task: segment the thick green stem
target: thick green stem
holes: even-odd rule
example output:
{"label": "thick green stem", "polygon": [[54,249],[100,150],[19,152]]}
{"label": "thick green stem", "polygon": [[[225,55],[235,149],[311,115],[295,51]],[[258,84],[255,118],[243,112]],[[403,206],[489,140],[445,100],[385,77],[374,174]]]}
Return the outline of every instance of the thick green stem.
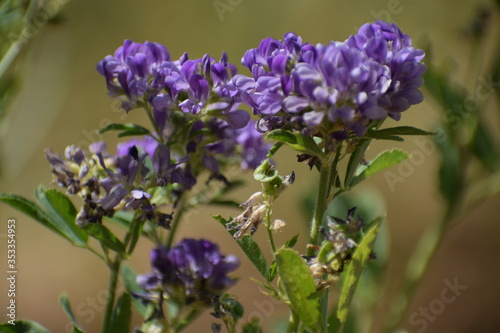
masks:
{"label": "thick green stem", "polygon": [[453,212],[448,212],[439,223],[433,224],[427,228],[420,240],[409,262],[408,262],[402,287],[396,296],[393,303],[392,303],[385,332],[394,332],[399,326],[404,316],[422,278],[437,250],[454,216]]}
{"label": "thick green stem", "polygon": [[310,245],[307,250],[307,255],[310,256],[314,255],[315,251],[314,246],[319,245],[320,232],[319,231],[323,221],[323,217],[327,207],[328,196],[330,191],[330,173],[331,163],[328,157],[323,160],[321,165],[320,178],[318,186],[318,193],[314,213],[311,224],[309,244]]}
{"label": "thick green stem", "polygon": [[117,257],[110,268],[111,269],[111,273],[109,281],[107,299],[103,320],[101,332],[104,333],[112,333],[111,321],[114,307],[116,290],[118,278],[122,260],[120,256]]}
{"label": "thick green stem", "polygon": [[291,312],[289,322],[286,333],[297,333],[300,321],[298,316],[292,309]]}

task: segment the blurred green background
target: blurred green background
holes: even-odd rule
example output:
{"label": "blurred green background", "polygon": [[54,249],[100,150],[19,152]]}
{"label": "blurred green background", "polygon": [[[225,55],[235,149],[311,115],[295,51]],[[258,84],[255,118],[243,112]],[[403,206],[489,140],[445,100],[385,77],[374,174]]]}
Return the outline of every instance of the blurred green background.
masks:
{"label": "blurred green background", "polygon": [[[95,70],[96,62],[112,52],[127,38],[141,43],[146,40],[162,43],[168,47],[174,60],[187,50],[192,59],[207,52],[217,59],[222,51],[228,52],[230,61],[237,64],[246,49],[257,46],[260,40],[268,36],[278,38],[291,30],[312,43],[345,39],[363,24],[378,18],[395,22],[422,48],[426,39],[432,42],[434,59],[454,68],[458,79],[465,77],[472,44],[460,33],[479,5],[488,1],[379,0],[375,1],[282,0],[278,1],[249,0],[187,1],[121,1],[73,0],[64,7],[56,23],[47,25],[30,41],[15,63],[17,91],[0,123],[0,192],[23,194],[31,199],[35,185],[51,183],[50,168],[42,152],[48,147],[62,153],[68,144],[87,145],[91,142],[113,137],[96,135],[96,130],[111,122],[144,122],[135,111],[127,116],[107,94],[103,78]],[[456,279],[468,288],[426,326],[425,332],[500,332],[499,304],[500,199],[497,195],[479,206],[450,231],[431,266],[403,323],[408,332],[421,332],[421,326],[412,326],[409,316],[439,298],[446,282]],[[73,247],[15,210],[0,205],[0,236],[5,236],[7,220],[14,217],[17,221],[18,257],[18,318],[27,318],[38,321],[54,332],[68,332],[68,319],[58,305],[58,297],[63,291],[68,293],[77,317],[88,332],[99,332],[108,277],[105,266],[91,254]],[[423,228],[440,217],[442,202],[436,184],[439,153],[422,149],[422,142],[431,140],[411,137],[403,143],[375,143],[368,153],[370,159],[383,149],[398,147],[425,157],[411,161],[408,170],[393,168],[388,171],[405,176],[403,181],[391,185],[382,173],[355,190],[384,203],[388,221],[386,228],[391,237],[387,285],[381,292],[390,296],[400,281],[403,267]],[[281,174],[296,171],[297,181],[277,202],[273,214],[287,222],[287,229],[278,236],[284,239],[299,232],[302,249],[306,240],[306,219],[300,204],[306,193],[313,193],[317,175],[302,164],[298,164],[292,151],[282,149],[275,158]],[[259,293],[259,287],[248,278],[258,274],[244,258],[242,268],[236,272],[241,281],[230,292],[237,295],[246,308],[245,320],[252,315],[261,316],[271,333],[275,322],[286,317],[286,310]],[[203,237],[219,242],[223,252],[243,255],[224,230],[210,216],[214,214],[233,215],[238,211],[222,211],[216,206],[189,214],[178,237]],[[441,116],[438,106],[429,99],[405,113],[398,125],[409,125],[432,130]],[[148,273],[150,244],[143,240],[128,264],[138,273]],[[6,309],[5,244],[1,244],[0,309]],[[207,314],[187,332],[208,332],[212,318]],[[241,202],[258,188],[248,173],[249,186],[235,193]],[[487,120],[498,127],[500,113],[492,112]],[[490,38],[493,46],[500,37],[497,31]],[[380,302],[381,318],[387,305]],[[257,237],[262,243],[267,240],[258,232]],[[227,5],[218,11],[215,4]],[[0,321],[7,320],[2,312]]]}

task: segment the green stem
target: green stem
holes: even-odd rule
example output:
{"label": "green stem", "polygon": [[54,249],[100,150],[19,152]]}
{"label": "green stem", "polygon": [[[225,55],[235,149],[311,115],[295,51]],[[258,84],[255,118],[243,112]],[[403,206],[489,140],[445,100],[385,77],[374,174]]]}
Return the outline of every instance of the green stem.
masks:
{"label": "green stem", "polygon": [[327,333],[328,329],[328,310],[329,292],[328,294],[329,289],[326,289],[320,298],[320,310],[321,318],[320,316],[321,323],[320,321],[321,332]]}
{"label": "green stem", "polygon": [[163,138],[163,136],[153,116],[153,114],[151,108],[147,105],[145,105],[144,108],[148,117],[158,136],[158,140],[160,143],[164,143]]}
{"label": "green stem", "polygon": [[4,56],[0,61],[0,77],[2,77],[15,59],[21,50],[25,42],[24,40],[20,41],[17,41],[12,44]]}
{"label": "green stem", "polygon": [[175,235],[179,226],[183,214],[186,209],[184,206],[184,195],[186,194],[183,194],[180,200],[179,207],[179,209],[175,212],[174,216],[166,243],[166,248],[168,249],[172,247],[175,237]]}
{"label": "green stem", "polygon": [[22,49],[34,36],[51,18],[58,14],[59,11],[65,3],[65,1],[59,3],[58,11],[54,12],[45,22],[41,22],[41,20],[37,20],[35,25],[32,20],[41,14],[47,14],[46,8],[49,4],[49,1],[42,2],[39,8],[37,2],[31,1],[23,19],[24,25],[16,39],[5,54],[0,61],[0,79],[4,75]]}
{"label": "green stem", "polygon": [[404,316],[422,278],[437,250],[449,226],[455,215],[450,209],[440,222],[432,225],[427,228],[420,240],[407,265],[403,285],[392,304],[385,330],[387,332],[394,332],[399,326]]}
{"label": "green stem", "polygon": [[112,333],[112,327],[110,327],[114,306],[116,290],[119,272],[120,270],[122,259],[118,254],[115,260],[110,268],[111,269],[111,273],[109,281],[107,299],[103,320],[101,332],[104,333]]}
{"label": "green stem", "polygon": [[203,313],[203,311],[199,309],[193,309],[184,319],[173,328],[173,332],[177,333],[182,331],[183,330],[189,325],[198,317]]}
{"label": "green stem", "polygon": [[330,191],[330,174],[331,162],[329,156],[322,161],[320,174],[320,178],[318,186],[318,193],[313,218],[312,218],[310,234],[309,245],[313,245],[307,248],[307,255],[310,256],[314,255],[315,251],[314,246],[319,245],[320,232],[319,231],[323,221],[323,217],[327,207],[328,195]]}
{"label": "green stem", "polygon": [[286,333],[297,333],[300,321],[298,316],[292,309],[291,312],[289,322]]}
{"label": "green stem", "polygon": [[89,246],[87,246],[87,249],[96,255],[102,260],[105,262],[106,262],[106,258],[102,255],[96,250],[93,248]]}
{"label": "green stem", "polygon": [[276,247],[274,241],[273,234],[271,228],[271,204],[269,204],[269,205],[266,212],[265,223],[268,235],[268,236],[272,251],[273,254],[276,253]]}

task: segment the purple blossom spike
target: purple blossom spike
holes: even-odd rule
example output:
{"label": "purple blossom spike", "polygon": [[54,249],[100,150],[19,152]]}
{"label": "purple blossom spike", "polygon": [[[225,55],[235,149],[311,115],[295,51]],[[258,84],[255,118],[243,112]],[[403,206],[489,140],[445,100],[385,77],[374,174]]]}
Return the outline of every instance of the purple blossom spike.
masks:
{"label": "purple blossom spike", "polygon": [[212,297],[220,295],[228,288],[236,283],[235,279],[229,277],[228,274],[239,267],[239,260],[233,255],[224,256],[220,253],[217,245],[204,239],[185,239],[170,249],[160,247],[151,251],[151,265],[153,270],[152,274],[138,275],[137,282],[143,288],[149,290],[162,289],[175,301],[190,304],[194,302],[209,305]]}

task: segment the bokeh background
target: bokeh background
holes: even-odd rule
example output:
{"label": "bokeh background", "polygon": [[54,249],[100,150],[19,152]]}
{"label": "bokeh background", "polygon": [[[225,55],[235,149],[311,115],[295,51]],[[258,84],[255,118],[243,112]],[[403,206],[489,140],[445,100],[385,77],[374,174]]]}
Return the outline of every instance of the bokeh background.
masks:
{"label": "bokeh background", "polygon": [[[344,40],[361,25],[377,18],[395,22],[422,48],[430,40],[433,46],[433,58],[452,67],[458,80],[464,80],[472,45],[462,34],[464,26],[483,1],[431,0],[378,0],[374,1],[284,0],[275,1],[253,0],[184,1],[74,0],[65,5],[56,24],[48,24],[29,43],[15,63],[19,76],[17,92],[0,124],[0,191],[21,194],[31,198],[35,185],[51,183],[50,168],[42,153],[47,146],[61,153],[68,144],[86,145],[103,138],[112,140],[112,135],[100,136],[95,131],[111,122],[144,122],[134,111],[127,116],[107,94],[103,78],[94,69],[98,61],[115,50],[125,39],[160,42],[167,46],[174,59],[187,51],[193,59],[207,52],[217,58],[225,50],[231,61],[237,64],[246,49],[257,46],[259,41],[268,36],[279,38],[288,31],[293,31],[312,43]],[[404,320],[404,328],[409,332],[422,332],[422,326],[411,326],[410,315],[440,298],[447,279],[468,287],[432,321],[428,322],[425,332],[500,332],[500,326],[500,265],[500,195],[481,204],[449,232],[432,263]],[[58,305],[58,296],[66,291],[81,324],[90,332],[99,332],[107,282],[107,269],[95,256],[72,246],[25,216],[0,204],[0,237],[5,231],[8,218],[16,218],[18,246],[17,316],[37,321],[56,333],[69,332],[67,318]],[[413,160],[408,171],[394,167],[390,171],[405,178],[401,182],[389,183],[386,174],[380,174],[356,189],[356,194],[376,202],[379,210],[388,214],[385,231],[390,237],[390,258],[383,295],[390,296],[401,281],[403,268],[423,228],[441,218],[443,202],[436,185],[439,156],[437,151],[422,149],[422,141],[429,147],[430,139],[409,138],[403,143],[375,143],[369,151],[369,159],[384,149],[396,147],[425,157]],[[269,332],[275,331],[275,323],[286,317],[286,310],[259,293],[259,287],[248,278],[258,274],[220,225],[210,217],[214,214],[236,214],[237,210],[229,211],[211,206],[188,215],[178,237],[204,237],[219,243],[224,253],[233,253],[242,256],[243,266],[237,271],[240,281],[230,292],[237,295],[247,310],[244,319],[256,314],[263,319]],[[306,218],[301,203],[306,195],[315,191],[316,174],[297,162],[293,152],[282,149],[275,158],[281,174],[296,171],[296,183],[277,201],[273,214],[289,224],[279,239],[301,232],[299,246],[303,248],[306,238]],[[410,125],[432,131],[442,115],[438,105],[429,99],[405,113],[398,125]],[[128,264],[138,273],[148,272],[151,244],[143,239]],[[0,309],[5,309],[5,238],[0,238],[1,257],[0,284]],[[187,332],[208,332],[212,319],[207,313]],[[248,186],[234,194],[241,202],[258,188],[247,173]],[[491,112],[488,120],[493,124],[500,124],[499,113]],[[383,297],[377,317],[382,319],[387,303]],[[500,37],[497,31],[491,37],[492,45]],[[264,243],[266,239],[257,233],[257,239]],[[470,87],[474,82],[461,82]],[[1,321],[7,320],[2,311]],[[216,9],[221,3],[227,6]]]}

